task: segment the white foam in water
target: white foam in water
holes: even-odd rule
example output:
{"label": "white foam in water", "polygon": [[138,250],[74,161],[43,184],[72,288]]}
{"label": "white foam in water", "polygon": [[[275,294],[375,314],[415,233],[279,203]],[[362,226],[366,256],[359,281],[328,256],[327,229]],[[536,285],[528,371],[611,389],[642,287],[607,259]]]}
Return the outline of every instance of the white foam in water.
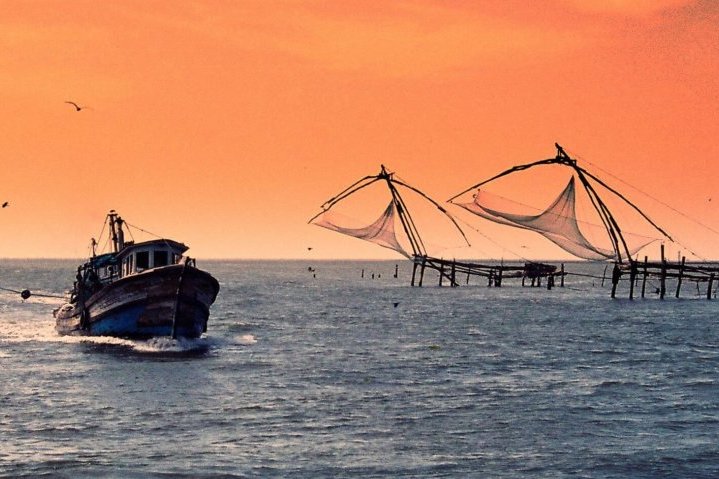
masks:
{"label": "white foam in water", "polygon": [[130,348],[143,353],[183,353],[207,349],[211,346],[209,340],[204,338],[192,339],[162,337],[145,340],[134,340],[105,336],[63,336],[58,334],[54,326],[54,320],[49,312],[45,314],[38,315],[36,311],[19,308],[9,314],[3,314],[0,320],[0,342],[14,343],[37,342],[70,343],[86,343],[102,345],[114,345]]}
{"label": "white foam in water", "polygon": [[104,345],[112,345],[130,348],[140,353],[153,354],[177,354],[207,350],[210,346],[210,341],[204,338],[188,339],[182,338],[174,339],[170,337],[159,337],[146,340],[137,340],[127,339],[105,336],[79,336],[74,338],[76,342]]}
{"label": "white foam in water", "polygon": [[132,341],[132,347],[139,352],[148,353],[182,353],[209,349],[210,344],[209,340],[203,338],[191,339],[180,338],[176,339],[169,337],[158,337],[143,341]]}
{"label": "white foam in water", "polygon": [[248,334],[244,334],[246,335],[239,336],[237,339],[237,343],[240,344],[248,344],[246,345],[252,344],[256,344],[257,340],[254,335]]}

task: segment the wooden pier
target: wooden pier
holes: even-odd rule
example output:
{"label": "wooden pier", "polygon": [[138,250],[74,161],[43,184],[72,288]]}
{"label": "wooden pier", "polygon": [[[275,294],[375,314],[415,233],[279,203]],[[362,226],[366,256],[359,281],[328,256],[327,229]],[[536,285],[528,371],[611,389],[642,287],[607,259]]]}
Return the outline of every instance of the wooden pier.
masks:
{"label": "wooden pier", "polygon": [[501,287],[505,279],[521,279],[522,286],[541,287],[544,279],[547,289],[552,289],[559,278],[559,287],[564,287],[565,268],[563,262],[559,269],[553,265],[529,262],[522,265],[510,265],[498,264],[492,265],[463,261],[441,259],[425,255],[416,255],[412,258],[413,264],[411,286],[423,287],[426,269],[437,271],[439,275],[439,286],[444,286],[445,282],[450,286],[455,287],[460,285],[460,280],[464,278],[465,284],[469,284],[471,277],[481,277],[487,279],[487,287]]}
{"label": "wooden pier", "polygon": [[[677,262],[670,262],[665,259],[663,244],[661,250],[661,256],[659,261],[649,261],[646,255],[642,261],[634,260],[624,263],[615,263],[612,274],[612,282],[611,297],[615,299],[620,282],[628,280],[628,299],[634,299],[637,295],[641,298],[645,298],[647,294],[647,281],[658,281],[658,286],[654,286],[654,293],[658,295],[659,299],[665,299],[668,293],[670,294],[668,282],[672,283],[675,298],[680,298],[682,287],[691,282],[696,284],[697,293],[709,299],[716,297],[715,281],[719,276],[719,265],[707,263],[695,263],[687,262],[684,256]],[[699,285],[707,284],[702,291]]]}

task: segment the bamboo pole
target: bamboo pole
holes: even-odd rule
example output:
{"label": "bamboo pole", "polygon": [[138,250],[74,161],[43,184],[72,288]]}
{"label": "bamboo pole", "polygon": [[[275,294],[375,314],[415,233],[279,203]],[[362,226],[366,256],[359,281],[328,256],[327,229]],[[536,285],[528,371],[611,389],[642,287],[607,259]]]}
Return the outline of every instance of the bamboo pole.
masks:
{"label": "bamboo pole", "polygon": [[615,262],[612,274],[612,281],[611,298],[614,299],[616,295],[616,291],[620,276],[621,276],[621,271],[619,268],[618,263]]}
{"label": "bamboo pole", "polygon": [[708,281],[707,296],[707,300],[711,300],[713,284],[714,280],[714,273],[711,273]]}
{"label": "bamboo pole", "polygon": [[666,280],[667,266],[665,256],[665,251],[664,244],[662,244],[660,249],[661,255],[661,262],[660,285],[660,299],[664,299],[666,292]]}
{"label": "bamboo pole", "polygon": [[561,274],[560,283],[560,287],[564,287],[565,268],[565,267],[564,263],[561,263]]}
{"label": "bamboo pole", "polygon": [[630,286],[629,299],[632,300],[634,299],[634,293],[636,274],[636,262],[630,258],[629,257],[630,265]]}
{"label": "bamboo pole", "polygon": [[641,298],[645,298],[646,285],[648,274],[647,264],[648,262],[648,257],[646,256],[644,257],[643,278],[642,285]]}
{"label": "bamboo pole", "polygon": [[452,260],[451,267],[451,287],[455,287],[457,286],[456,279],[456,262]]}
{"label": "bamboo pole", "polygon": [[675,295],[675,299],[680,297],[680,290],[681,288],[684,271],[685,265],[685,258],[686,257],[682,256],[681,263],[678,275],[677,286]]}
{"label": "bamboo pole", "polygon": [[604,287],[606,277],[607,267],[608,269],[608,264],[606,264],[604,269],[602,278],[601,287]]}
{"label": "bamboo pole", "polygon": [[426,265],[426,256],[423,256],[422,259],[420,274],[419,284],[419,288],[423,286],[423,281]]}

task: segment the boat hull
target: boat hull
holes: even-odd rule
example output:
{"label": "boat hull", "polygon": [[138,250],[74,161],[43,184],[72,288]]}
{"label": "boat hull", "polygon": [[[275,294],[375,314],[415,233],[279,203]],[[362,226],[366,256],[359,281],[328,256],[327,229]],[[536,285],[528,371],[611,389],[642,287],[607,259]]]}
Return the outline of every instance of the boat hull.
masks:
{"label": "boat hull", "polygon": [[110,336],[129,338],[146,338],[158,336],[168,336],[196,338],[206,331],[210,307],[219,292],[219,284],[210,274],[189,265],[169,265],[122,278],[106,286],[86,300],[84,317],[77,305],[68,304],[56,310],[56,331],[64,335]]}

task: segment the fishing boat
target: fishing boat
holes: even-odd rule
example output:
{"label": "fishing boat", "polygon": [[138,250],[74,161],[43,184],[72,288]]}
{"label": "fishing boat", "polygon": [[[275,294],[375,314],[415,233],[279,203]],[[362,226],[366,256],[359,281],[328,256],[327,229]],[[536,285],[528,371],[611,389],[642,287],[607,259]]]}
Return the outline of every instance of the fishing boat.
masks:
{"label": "fishing boat", "polygon": [[56,329],[60,335],[110,336],[126,338],[148,338],[160,336],[170,336],[174,338],[196,338],[206,332],[210,309],[219,291],[219,282],[208,273],[197,268],[195,259],[184,256],[189,247],[179,242],[163,238],[140,242],[124,241],[124,220],[112,209],[106,220],[113,251],[103,254],[95,254],[96,241],[92,240],[93,250],[90,259],[78,267],[74,284],[67,303],[55,310]]}

